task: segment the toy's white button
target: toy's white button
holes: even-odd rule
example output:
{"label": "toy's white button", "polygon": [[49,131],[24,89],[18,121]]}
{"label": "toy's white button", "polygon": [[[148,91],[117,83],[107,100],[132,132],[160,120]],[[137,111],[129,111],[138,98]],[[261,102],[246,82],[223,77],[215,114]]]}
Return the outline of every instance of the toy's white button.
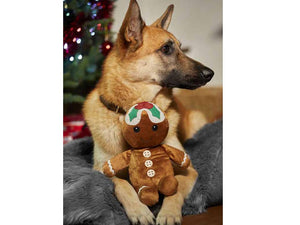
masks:
{"label": "toy's white button", "polygon": [[147,167],[151,167],[153,164],[154,163],[150,160],[146,160],[145,163],[146,168]]}
{"label": "toy's white button", "polygon": [[148,177],[152,177],[155,176],[155,171],[151,169],[147,171],[147,175]]}
{"label": "toy's white button", "polygon": [[151,152],[149,150],[145,150],[143,153],[143,156],[147,158],[151,156]]}

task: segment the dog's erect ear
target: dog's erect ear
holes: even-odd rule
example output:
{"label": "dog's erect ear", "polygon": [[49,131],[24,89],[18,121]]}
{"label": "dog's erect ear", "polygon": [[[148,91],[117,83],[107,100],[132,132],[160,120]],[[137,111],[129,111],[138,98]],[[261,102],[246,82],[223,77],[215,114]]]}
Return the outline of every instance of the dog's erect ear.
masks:
{"label": "dog's erect ear", "polygon": [[167,30],[171,21],[172,16],[174,8],[174,5],[172,4],[168,6],[168,7],[162,16],[155,21],[151,26],[154,26]]}
{"label": "dog's erect ear", "polygon": [[143,41],[142,36],[142,32],[145,25],[144,21],[142,20],[141,15],[140,9],[136,1],[137,0],[131,0],[129,4],[129,7],[126,14],[119,32],[119,36],[118,37],[122,43],[123,44],[127,47],[128,47],[134,51],[141,46]]}

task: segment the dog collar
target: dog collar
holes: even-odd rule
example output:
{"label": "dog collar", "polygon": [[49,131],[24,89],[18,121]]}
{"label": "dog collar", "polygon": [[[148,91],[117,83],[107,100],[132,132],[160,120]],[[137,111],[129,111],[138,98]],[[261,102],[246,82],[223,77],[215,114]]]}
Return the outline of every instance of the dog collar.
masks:
{"label": "dog collar", "polygon": [[122,107],[118,106],[112,102],[109,102],[105,99],[103,95],[100,95],[100,100],[106,108],[116,113],[125,114],[126,114],[126,112]]}

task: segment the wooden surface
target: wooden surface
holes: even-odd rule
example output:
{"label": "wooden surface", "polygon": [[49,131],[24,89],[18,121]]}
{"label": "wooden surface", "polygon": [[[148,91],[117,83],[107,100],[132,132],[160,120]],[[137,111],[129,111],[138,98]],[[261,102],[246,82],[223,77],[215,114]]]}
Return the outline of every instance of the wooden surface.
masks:
{"label": "wooden surface", "polygon": [[214,206],[216,207],[211,207],[207,209],[207,211],[201,214],[197,215],[184,216],[183,219],[182,225],[222,225],[223,215],[223,210],[222,206]]}

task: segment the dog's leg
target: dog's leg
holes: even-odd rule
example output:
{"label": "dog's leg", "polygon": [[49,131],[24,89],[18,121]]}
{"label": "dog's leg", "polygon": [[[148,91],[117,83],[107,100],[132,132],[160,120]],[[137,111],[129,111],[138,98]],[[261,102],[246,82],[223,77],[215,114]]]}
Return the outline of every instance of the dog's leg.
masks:
{"label": "dog's leg", "polygon": [[[156,224],[164,225],[168,225],[181,224],[182,216],[181,209],[185,198],[187,198],[189,194],[192,190],[198,176],[198,172],[191,166],[184,171],[174,171],[178,174],[174,177],[178,180],[178,189],[175,195],[165,197],[163,203],[162,207],[156,219]],[[175,135],[166,139],[165,144],[171,145],[179,149],[183,149],[183,148],[177,137]]]}
{"label": "dog's leg", "polygon": [[154,220],[155,218],[152,213],[147,206],[142,203],[141,203],[135,190],[134,189],[126,180],[115,177],[112,178],[112,179],[115,185],[115,194],[116,196],[123,206],[130,221],[134,224],[140,223],[142,225],[154,224]]}

